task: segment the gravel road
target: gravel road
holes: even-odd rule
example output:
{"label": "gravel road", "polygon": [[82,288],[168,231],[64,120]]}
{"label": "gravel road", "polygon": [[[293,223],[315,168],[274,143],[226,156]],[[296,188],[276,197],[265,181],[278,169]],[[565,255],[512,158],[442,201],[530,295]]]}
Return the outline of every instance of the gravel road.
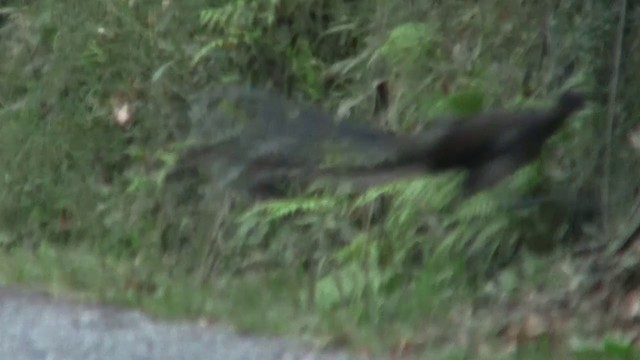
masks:
{"label": "gravel road", "polygon": [[343,353],[320,353],[306,348],[290,340],[238,335],[228,328],[216,325],[206,326],[185,322],[177,323],[157,321],[137,311],[119,309],[111,306],[83,305],[55,298],[44,293],[0,287],[0,360],[95,360],[99,359],[118,360],[162,360],[166,359],[213,360],[266,360],[285,359],[346,360],[351,358]]}

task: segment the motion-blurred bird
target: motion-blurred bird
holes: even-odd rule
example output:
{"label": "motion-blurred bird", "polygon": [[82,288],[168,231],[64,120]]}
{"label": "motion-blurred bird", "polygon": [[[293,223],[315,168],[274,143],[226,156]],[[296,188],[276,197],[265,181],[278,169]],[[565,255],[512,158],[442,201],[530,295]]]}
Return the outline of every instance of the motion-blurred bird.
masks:
{"label": "motion-blurred bird", "polygon": [[405,135],[388,133],[381,130],[335,122],[326,112],[313,105],[295,103],[275,94],[246,88],[207,90],[188,100],[190,128],[187,145],[167,179],[172,180],[187,177],[196,177],[255,194],[268,195],[284,195],[288,186],[294,184],[308,185],[319,179],[335,179],[348,182],[360,189],[404,178],[431,174],[455,169],[468,171],[464,191],[469,194],[491,187],[537,157],[547,139],[573,114],[584,106],[585,96],[573,91],[565,92],[551,108],[514,111],[492,111],[441,122],[417,134]]}

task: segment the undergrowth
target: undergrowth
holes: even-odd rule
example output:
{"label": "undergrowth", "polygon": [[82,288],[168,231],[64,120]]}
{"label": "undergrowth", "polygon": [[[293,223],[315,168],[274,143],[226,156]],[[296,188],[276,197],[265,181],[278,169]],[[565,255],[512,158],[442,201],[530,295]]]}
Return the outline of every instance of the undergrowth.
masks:
{"label": "undergrowth", "polygon": [[[175,154],[175,143],[183,135],[187,111],[171,98],[177,92],[187,96],[210,83],[246,83],[280,92],[297,100],[318,103],[342,121],[356,121],[402,133],[424,129],[430,120],[456,113],[473,114],[492,107],[514,108],[548,104],[567,87],[593,88],[593,70],[602,55],[597,41],[606,33],[596,15],[610,11],[572,1],[547,5],[502,0],[433,2],[277,0],[222,1],[215,7],[208,1],[40,1],[4,7],[0,13],[0,144],[0,166],[5,170],[0,195],[0,242],[5,258],[37,263],[42,274],[12,274],[11,279],[43,282],[55,286],[57,272],[76,274],[67,288],[84,288],[109,301],[124,295],[128,302],[180,309],[177,314],[207,312],[208,306],[223,306],[214,313],[228,315],[228,321],[243,322],[241,307],[263,309],[271,328],[291,327],[284,332],[306,331],[351,344],[363,344],[381,334],[389,334],[382,347],[413,337],[427,321],[444,321],[455,306],[468,303],[489,278],[516,258],[523,247],[540,253],[581,237],[580,228],[587,221],[578,210],[598,184],[591,161],[599,152],[590,146],[598,137],[598,126],[589,121],[599,110],[596,106],[581,114],[555,138],[540,159],[494,189],[462,203],[458,202],[460,174],[444,174],[378,188],[354,197],[328,191],[277,201],[249,205],[216,193],[181,208],[166,207],[160,173]],[[77,255],[98,263],[97,255],[114,262],[94,278],[82,279],[81,274],[98,270],[96,263],[85,269],[58,259],[75,259],[75,247],[91,255]],[[113,105],[121,100],[134,108],[131,127],[122,128],[112,121]],[[389,107],[377,113],[375,86],[382,80],[391,87]],[[126,283],[132,275],[150,279],[153,289]],[[277,303],[282,303],[283,319],[302,319],[294,325],[278,323]],[[25,254],[53,251],[57,260],[47,264],[47,256]],[[264,328],[262,322],[250,317],[248,329]],[[234,306],[216,305],[215,293]],[[367,341],[355,339],[368,333]]]}

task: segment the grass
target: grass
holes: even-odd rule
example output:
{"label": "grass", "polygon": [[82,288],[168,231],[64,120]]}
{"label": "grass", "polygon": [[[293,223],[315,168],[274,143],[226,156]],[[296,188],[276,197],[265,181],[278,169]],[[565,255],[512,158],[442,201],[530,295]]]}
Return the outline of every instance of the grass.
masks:
{"label": "grass", "polygon": [[[338,347],[344,350],[377,354],[398,353],[412,358],[439,359],[586,359],[635,359],[638,354],[625,339],[606,337],[600,341],[580,344],[570,353],[551,347],[545,338],[529,341],[509,351],[499,351],[501,345],[487,333],[469,334],[481,337],[483,345],[494,349],[480,357],[470,357],[469,350],[460,344],[460,339],[429,339],[434,335],[424,333],[442,327],[450,330],[441,333],[451,336],[471,329],[466,326],[446,321],[437,316],[432,317],[433,323],[417,327],[408,326],[406,321],[385,324],[384,332],[365,323],[355,323],[350,315],[344,312],[328,313],[306,306],[301,302],[300,279],[293,279],[287,274],[266,274],[213,280],[207,283],[195,282],[192,277],[170,275],[160,267],[154,268],[131,261],[99,255],[89,249],[61,249],[42,244],[35,252],[21,249],[0,253],[0,283],[45,290],[56,296],[76,302],[105,303],[140,309],[153,317],[166,320],[191,319],[232,326],[239,333],[293,337],[321,347]],[[527,284],[521,284],[519,288],[527,288]]]}
{"label": "grass", "polygon": [[246,278],[242,281],[221,281],[214,285],[195,284],[192,279],[168,275],[160,269],[138,266],[133,262],[102,256],[88,250],[74,249],[57,249],[44,245],[36,251],[17,250],[1,254],[0,277],[5,284],[23,284],[46,289],[55,295],[70,296],[75,300],[95,302],[100,301],[141,308],[153,315],[165,318],[191,318],[203,316],[220,321],[237,320],[240,327],[281,332],[284,318],[291,318],[295,308],[287,295],[288,286],[283,285],[284,280],[276,276],[250,279]]}
{"label": "grass", "polygon": [[104,302],[130,308],[138,308],[157,318],[169,320],[182,319],[201,320],[228,325],[243,333],[293,336],[319,346],[338,346],[344,349],[377,353],[387,353],[392,346],[392,339],[409,338],[412,330],[399,324],[385,328],[384,336],[366,324],[356,324],[347,312],[327,313],[302,305],[299,279],[293,279],[287,274],[265,274],[222,279],[214,279],[206,284],[194,282],[192,277],[172,276],[162,269],[139,265],[131,261],[102,256],[88,249],[60,249],[43,244],[35,251],[20,249],[0,253],[0,282],[6,285],[13,285],[46,290],[56,296],[74,301],[94,303]]}
{"label": "grass", "polygon": [[[454,209],[455,183],[445,176],[369,193],[354,203],[330,194],[320,199],[292,199],[267,206],[238,219],[224,218],[225,224],[239,225],[246,236],[213,235],[211,214],[218,215],[221,206],[212,200],[194,217],[205,225],[192,231],[176,215],[167,216],[177,230],[164,248],[164,224],[153,216],[157,190],[146,176],[147,160],[166,150],[175,115],[166,95],[176,88],[191,89],[192,82],[211,83],[237,78],[262,85],[273,81],[294,97],[321,100],[325,107],[370,118],[373,97],[369,81],[380,76],[394,89],[392,103],[382,122],[393,130],[406,131],[424,126],[423,121],[453,110],[473,113],[484,107],[537,101],[565,86],[550,83],[558,71],[576,59],[589,59],[593,64],[576,66],[566,83],[584,85],[598,59],[609,57],[589,48],[602,31],[589,29],[603,25],[599,9],[576,11],[568,1],[551,15],[546,5],[514,6],[510,0],[490,0],[480,4],[461,0],[417,3],[409,7],[403,2],[381,0],[349,7],[341,0],[307,2],[331,7],[319,17],[314,6],[302,7],[294,0],[266,3],[249,0],[211,9],[208,1],[147,3],[103,0],[94,4],[44,0],[8,11],[0,44],[0,74],[7,80],[0,84],[0,140],[10,151],[0,152],[0,167],[7,170],[0,196],[0,246],[9,250],[0,251],[0,278],[3,283],[45,288],[61,296],[138,308],[160,318],[203,318],[232,325],[241,331],[300,336],[315,344],[343,346],[356,351],[426,354],[427,358],[466,359],[486,345],[489,359],[504,353],[494,339],[496,325],[513,311],[501,308],[503,298],[516,299],[525,291],[543,288],[551,293],[570,284],[553,257],[522,260],[499,275],[503,283],[493,292],[486,317],[474,313],[474,303],[494,282],[483,274],[501,258],[507,258],[516,239],[556,244],[567,214],[558,209],[538,207],[520,212],[504,211],[501,201],[527,195],[541,187],[573,192],[575,178],[595,178],[583,160],[589,156],[598,128],[585,121],[564,131],[541,163],[522,171],[500,189],[507,195],[485,194]],[[131,129],[123,130],[110,123],[111,101],[117,93],[140,104]],[[606,340],[587,356],[625,358],[630,348],[625,342]],[[540,343],[504,358],[547,358]],[[210,269],[217,269],[206,281],[183,268]],[[165,262],[163,251],[185,254],[178,264]],[[553,15],[553,28],[540,31],[540,23]],[[554,44],[543,43],[539,34],[550,30]],[[237,271],[256,258],[258,270]],[[323,86],[326,70],[332,73],[334,86]],[[295,39],[295,46],[272,46]],[[261,269],[263,259],[276,268]],[[375,216],[382,201],[388,209]],[[299,271],[308,262],[312,271]]]}
{"label": "grass", "polygon": [[114,304],[129,308],[138,308],[155,317],[170,320],[181,319],[202,320],[229,325],[241,332],[256,334],[292,336],[319,346],[336,346],[376,352],[388,350],[392,340],[409,331],[405,326],[391,326],[387,328],[385,334],[387,341],[380,341],[379,333],[365,324],[354,323],[352,314],[344,312],[323,312],[305,303],[300,279],[291,278],[291,272],[255,274],[209,280],[205,283],[194,281],[193,277],[168,274],[161,266],[140,265],[133,261],[104,256],[88,249],[55,248],[44,243],[36,250],[30,251],[18,248],[8,252],[0,252],[0,283],[44,290],[63,298],[81,302]]}

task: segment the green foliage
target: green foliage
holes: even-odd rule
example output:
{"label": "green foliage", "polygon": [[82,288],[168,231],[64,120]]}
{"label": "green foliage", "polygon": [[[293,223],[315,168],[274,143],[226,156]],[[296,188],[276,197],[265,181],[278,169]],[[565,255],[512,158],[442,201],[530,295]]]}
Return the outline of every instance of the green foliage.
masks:
{"label": "green foliage", "polygon": [[212,8],[203,10],[200,15],[200,21],[202,25],[214,31],[224,33],[219,38],[211,41],[196,54],[194,61],[198,63],[209,51],[239,48],[246,48],[250,50],[253,47],[258,47],[259,43],[262,39],[262,31],[274,25],[277,1],[264,2],[252,1],[237,1],[228,3],[218,8]]}
{"label": "green foliage", "polygon": [[[540,62],[539,20],[550,11],[543,3],[517,4],[501,0],[478,3],[466,1],[430,2],[284,0],[194,1],[41,1],[10,10],[10,19],[0,27],[0,135],[0,166],[4,171],[0,193],[0,248],[13,249],[16,260],[40,264],[17,278],[55,283],[57,274],[48,270],[67,266],[68,257],[49,250],[53,244],[67,250],[81,247],[93,255],[80,257],[60,277],[111,300],[124,298],[109,291],[129,275],[140,273],[159,278],[161,289],[152,294],[134,291],[123,297],[130,303],[146,303],[155,310],[168,309],[227,314],[248,327],[264,327],[260,316],[243,314],[243,308],[258,308],[263,314],[280,302],[284,306],[267,317],[272,326],[281,312],[287,316],[319,315],[304,324],[316,332],[369,333],[389,346],[430,321],[436,323],[458,304],[467,301],[494,271],[510,261],[519,244],[544,239],[556,245],[567,220],[550,204],[517,207],[520,199],[579,187],[595,182],[592,170],[577,165],[598,151],[591,145],[600,138],[597,126],[587,121],[576,122],[559,135],[541,160],[525,168],[499,186],[461,203],[459,197],[461,174],[446,174],[380,187],[351,198],[328,190],[280,201],[251,204],[208,188],[202,193],[175,194],[162,185],[162,175],[175,156],[187,117],[184,104],[172,100],[173,93],[187,95],[211,83],[239,82],[278,89],[295,99],[319,102],[345,116],[344,121],[359,121],[405,133],[425,127],[431,121],[450,114],[472,115],[488,107],[532,104],[524,92],[546,99],[567,83],[592,83],[591,72],[581,59],[593,57],[591,32],[553,30],[552,55]],[[553,11],[553,26],[581,30],[601,15],[562,6]],[[130,96],[135,112],[132,128],[125,129],[113,124],[111,98],[120,92]],[[373,79],[389,81],[391,92],[390,106],[373,121]],[[560,85],[553,82],[572,60],[580,69]],[[206,289],[220,280],[219,298],[229,302],[215,305]],[[23,254],[25,247],[39,250],[35,260]],[[93,256],[108,258],[106,269]]]}
{"label": "green foliage", "polygon": [[416,66],[429,60],[428,56],[433,35],[431,29],[424,23],[406,23],[398,26],[392,30],[384,44],[378,49],[377,54],[386,58],[398,68],[409,66]]}
{"label": "green foliage", "polygon": [[605,338],[598,346],[583,344],[575,349],[574,353],[576,359],[582,360],[611,359],[636,359],[640,354],[630,341],[616,338],[611,336]]}
{"label": "green foliage", "polygon": [[469,90],[456,93],[449,96],[447,100],[447,104],[450,112],[453,112],[462,115],[471,115],[479,113],[484,110],[484,102],[485,100],[482,92],[477,90]]}
{"label": "green foliage", "polygon": [[200,63],[208,59],[215,59],[216,63],[228,65],[226,78],[257,83],[268,83],[286,93],[296,93],[301,91],[308,97],[319,99],[324,95],[325,85],[322,74],[328,64],[351,54],[358,50],[358,38],[354,36],[353,27],[345,22],[350,13],[356,12],[361,7],[347,6],[342,1],[260,0],[231,1],[218,7],[204,9],[200,13],[200,23],[211,35],[212,39],[205,45],[201,47],[193,59],[194,63]]}

